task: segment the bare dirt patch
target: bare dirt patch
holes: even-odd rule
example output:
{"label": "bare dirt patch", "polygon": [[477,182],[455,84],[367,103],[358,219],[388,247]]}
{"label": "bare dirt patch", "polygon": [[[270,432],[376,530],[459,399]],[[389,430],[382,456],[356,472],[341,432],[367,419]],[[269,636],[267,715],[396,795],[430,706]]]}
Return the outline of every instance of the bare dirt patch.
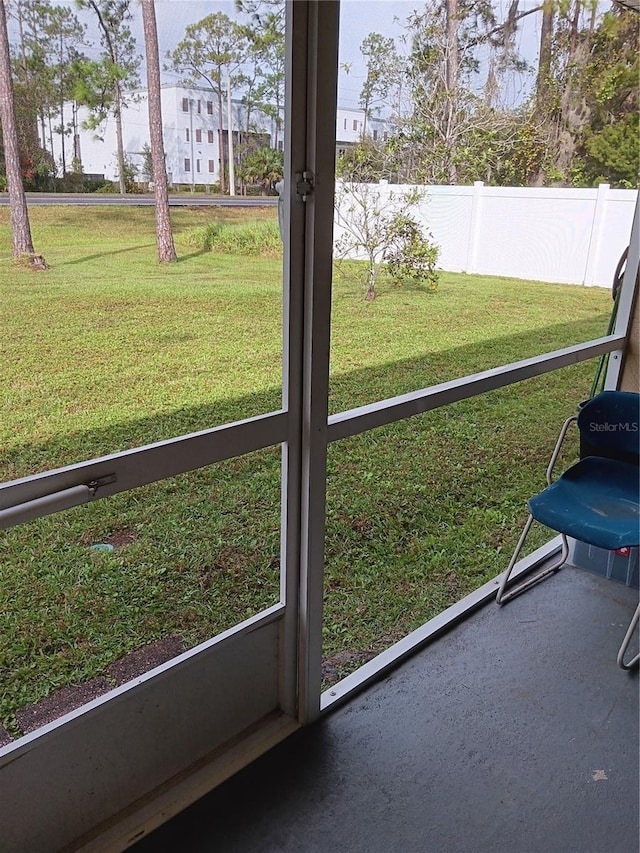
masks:
{"label": "bare dirt patch", "polygon": [[[16,719],[22,734],[26,734],[54,721],[109,691],[116,686],[120,686],[144,674],[157,666],[170,660],[185,651],[184,641],[178,636],[174,635],[130,652],[112,664],[108,669],[106,674],[75,685],[63,687],[38,702],[26,706],[16,713]],[[0,726],[0,746],[12,741],[11,735]]]}
{"label": "bare dirt patch", "polygon": [[115,548],[123,547],[137,540],[137,534],[131,530],[123,530],[121,531],[117,531],[104,539],[105,544],[111,545]]}
{"label": "bare dirt patch", "polygon": [[0,748],[12,742],[13,738],[9,732],[0,724]]}
{"label": "bare dirt patch", "polygon": [[16,713],[16,719],[23,734],[31,732],[78,708],[110,690],[111,686],[107,679],[101,676],[79,684],[61,688],[38,702],[26,706]]}
{"label": "bare dirt patch", "polygon": [[342,678],[348,672],[353,671],[376,656],[377,652],[370,650],[357,651],[355,650],[345,650],[337,653],[328,658],[324,659],[322,666],[322,674],[323,682],[333,684]]}
{"label": "bare dirt patch", "polygon": [[171,636],[164,639],[132,651],[112,664],[107,671],[108,677],[114,681],[117,687],[170,660],[185,651],[184,641],[178,636]]}

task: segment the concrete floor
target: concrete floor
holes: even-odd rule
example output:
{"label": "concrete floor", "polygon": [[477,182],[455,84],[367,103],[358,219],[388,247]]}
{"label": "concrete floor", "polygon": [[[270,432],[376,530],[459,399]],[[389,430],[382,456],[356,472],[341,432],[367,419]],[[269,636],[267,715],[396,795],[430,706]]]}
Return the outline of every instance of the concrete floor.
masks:
{"label": "concrete floor", "polygon": [[637,600],[637,591],[583,571],[567,568],[500,609],[490,604],[351,701],[310,728],[302,730],[132,848],[137,853],[174,850],[183,853],[443,853],[604,853],[638,853],[639,779],[638,674],[620,671],[614,659]]}

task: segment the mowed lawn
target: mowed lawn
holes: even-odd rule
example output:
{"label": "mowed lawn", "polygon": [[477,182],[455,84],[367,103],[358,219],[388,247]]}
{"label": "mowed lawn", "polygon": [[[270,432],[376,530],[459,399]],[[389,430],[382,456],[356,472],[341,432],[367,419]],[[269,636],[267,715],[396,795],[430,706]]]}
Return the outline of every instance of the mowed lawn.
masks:
{"label": "mowed lawn", "polygon": [[[219,219],[236,226],[275,217],[275,211],[174,210],[173,217],[179,263],[160,268],[155,259],[153,211],[147,208],[32,208],[33,241],[52,268],[38,274],[12,264],[8,208],[0,208],[0,285],[2,299],[0,466],[3,481],[276,409],[281,397],[282,311],[281,259],[206,251],[192,232]],[[17,734],[14,711],[58,687],[104,673],[111,662],[138,646],[176,634],[190,646],[279,600],[279,448],[274,448],[3,532],[0,542],[0,679],[0,721]],[[503,569],[516,537],[527,497],[543,483],[545,467],[561,422],[588,393],[597,364],[590,362],[332,445],[329,450],[325,628],[328,683]],[[436,293],[381,284],[377,300],[367,304],[352,268],[334,281],[330,409],[335,412],[605,334],[611,306],[610,294],[604,290],[443,273]],[[95,543],[116,544],[111,552],[92,551]]]}

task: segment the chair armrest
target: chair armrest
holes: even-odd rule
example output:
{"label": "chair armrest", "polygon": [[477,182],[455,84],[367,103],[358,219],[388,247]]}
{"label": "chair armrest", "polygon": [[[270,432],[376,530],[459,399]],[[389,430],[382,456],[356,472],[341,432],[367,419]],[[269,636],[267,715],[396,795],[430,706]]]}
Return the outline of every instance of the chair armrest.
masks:
{"label": "chair armrest", "polygon": [[550,460],[546,473],[546,477],[548,485],[551,485],[553,481],[553,470],[558,457],[567,432],[572,422],[577,422],[578,416],[574,415],[568,418],[567,418],[562,427],[555,447]]}

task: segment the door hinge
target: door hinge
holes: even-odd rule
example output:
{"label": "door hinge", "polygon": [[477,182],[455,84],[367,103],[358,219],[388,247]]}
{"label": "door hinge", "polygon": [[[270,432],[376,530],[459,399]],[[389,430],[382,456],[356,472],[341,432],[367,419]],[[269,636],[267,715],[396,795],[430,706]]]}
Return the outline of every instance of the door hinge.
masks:
{"label": "door hinge", "polygon": [[297,176],[296,186],[297,194],[301,197],[303,201],[306,201],[308,195],[313,193],[315,185],[315,177],[312,171],[305,171],[300,175],[299,173]]}

